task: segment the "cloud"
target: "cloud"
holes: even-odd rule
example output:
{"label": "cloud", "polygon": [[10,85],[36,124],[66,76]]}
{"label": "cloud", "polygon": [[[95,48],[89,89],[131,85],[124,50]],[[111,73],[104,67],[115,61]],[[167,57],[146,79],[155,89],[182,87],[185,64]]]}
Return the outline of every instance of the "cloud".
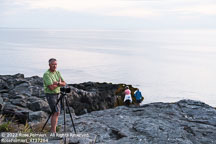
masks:
{"label": "cloud", "polygon": [[145,17],[155,17],[170,14],[181,14],[183,15],[188,14],[188,15],[192,14],[215,15],[216,13],[216,2],[211,0],[207,0],[204,2],[201,0],[174,0],[176,1],[170,0],[164,0],[162,1],[154,0],[116,0],[63,0],[9,0],[9,2],[19,6],[23,6],[27,9],[46,9],[50,10],[61,9],[68,11],[74,12],[87,13],[96,15],[113,16],[119,16],[136,17],[140,18]]}
{"label": "cloud", "polygon": [[[58,17],[63,21],[68,23],[68,25],[73,25],[76,21],[78,26],[81,23],[87,24],[85,20],[92,21],[93,25],[97,24],[106,25],[113,25],[113,26],[122,24],[122,20],[125,25],[144,25],[148,25],[153,26],[159,23],[166,25],[168,24],[173,25],[192,25],[195,23],[202,23],[206,24],[206,20],[213,25],[215,24],[215,20],[213,18],[216,14],[216,1],[214,0],[149,0],[1,0],[0,11],[0,18],[7,24],[11,24],[14,19],[18,18],[22,19],[26,19],[33,18],[38,20],[34,23],[44,22],[45,23],[56,23],[55,19]],[[74,21],[69,22],[70,19],[73,19]],[[23,23],[20,19],[20,25]]]}
{"label": "cloud", "polygon": [[105,8],[115,7],[116,5],[120,5],[117,3],[119,3],[118,1],[108,0],[93,0],[89,1],[85,0],[78,0],[80,1],[74,0],[14,0],[15,4],[21,4],[19,3],[26,4],[30,7],[28,8],[37,9],[42,9],[40,8],[47,9],[55,9],[57,8],[66,10],[71,11],[85,11],[95,9]]}
{"label": "cloud", "polygon": [[135,8],[131,8],[129,9],[121,10],[113,11],[108,14],[110,16],[116,16],[131,17],[142,18],[153,17],[160,16],[160,13],[157,12],[153,10],[148,10]]}
{"label": "cloud", "polygon": [[[86,13],[94,15],[105,16],[116,16],[135,17],[140,18],[144,17],[157,16],[160,14],[158,12],[149,8],[144,5],[144,2],[149,2],[148,0],[146,1],[140,1],[110,0],[90,0],[92,1],[86,0],[78,0],[80,1],[74,0],[10,0],[7,2],[22,8],[21,12],[23,9],[30,10],[38,10],[42,9],[53,10],[60,10],[58,9],[64,10],[70,12]],[[14,10],[11,9],[11,10],[6,13],[10,14],[8,13],[14,13]],[[145,7],[140,7],[140,3],[143,6]]]}
{"label": "cloud", "polygon": [[216,4],[212,4],[214,5],[199,5],[188,7],[184,7],[178,10],[183,11],[184,11],[188,13],[189,14],[193,13],[194,14],[210,15],[216,15]]}

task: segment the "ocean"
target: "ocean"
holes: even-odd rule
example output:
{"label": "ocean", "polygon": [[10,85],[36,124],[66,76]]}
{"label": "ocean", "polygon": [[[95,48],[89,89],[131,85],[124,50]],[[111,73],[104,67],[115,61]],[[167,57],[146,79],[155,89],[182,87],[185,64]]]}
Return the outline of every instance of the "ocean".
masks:
{"label": "ocean", "polygon": [[70,84],[92,81],[95,82],[121,83],[130,84],[140,89],[145,98],[144,103],[159,102],[175,102],[182,99],[190,99],[202,101],[212,106],[216,107],[216,92],[215,88],[216,84],[216,43],[215,39],[216,35],[216,30],[207,29],[203,30],[114,30],[92,29],[18,29],[0,28],[0,59],[1,75],[12,75],[18,73],[23,73],[25,77],[38,76],[42,77],[44,72],[48,69],[48,59],[53,57],[58,60],[58,69],[62,74],[66,82]]}

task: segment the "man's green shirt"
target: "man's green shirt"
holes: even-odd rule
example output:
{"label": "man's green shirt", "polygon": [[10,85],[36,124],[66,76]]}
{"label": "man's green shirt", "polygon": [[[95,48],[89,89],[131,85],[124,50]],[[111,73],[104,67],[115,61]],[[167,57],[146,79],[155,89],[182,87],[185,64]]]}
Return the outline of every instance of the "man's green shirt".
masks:
{"label": "man's green shirt", "polygon": [[60,87],[55,88],[54,90],[50,90],[48,87],[48,86],[53,84],[53,82],[59,82],[60,79],[60,77],[62,81],[64,81],[59,71],[51,72],[49,71],[51,70],[47,70],[44,74],[43,76],[44,90],[45,93],[53,94],[60,93]]}

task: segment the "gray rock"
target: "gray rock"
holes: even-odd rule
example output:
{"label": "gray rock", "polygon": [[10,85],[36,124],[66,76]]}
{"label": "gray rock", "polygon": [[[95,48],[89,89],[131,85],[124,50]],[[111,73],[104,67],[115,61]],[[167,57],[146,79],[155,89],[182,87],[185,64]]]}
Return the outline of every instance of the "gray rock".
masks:
{"label": "gray rock", "polygon": [[33,112],[29,113],[29,121],[31,122],[38,121],[42,121],[48,118],[47,112],[46,114],[44,111],[35,111],[37,112]]}
{"label": "gray rock", "polygon": [[19,74],[12,75],[13,78],[22,79],[24,79],[24,74],[17,73]]}
{"label": "gray rock", "polygon": [[9,96],[8,98],[9,94],[7,93],[2,93],[1,96],[2,97],[4,102],[8,102],[9,100]]}
{"label": "gray rock", "polygon": [[7,93],[2,93],[1,95],[4,99],[4,97],[8,97],[10,95]]}
{"label": "gray rock", "polygon": [[115,93],[119,86],[118,84],[101,83],[87,82],[88,83],[75,84],[71,84],[69,85],[72,90],[71,89],[71,93],[67,94],[68,95],[69,105],[75,109],[75,113],[78,114],[76,115],[85,114],[87,109],[87,113],[88,112],[105,109],[112,108],[114,107],[115,101],[115,97],[116,99]]}
{"label": "gray rock", "polygon": [[[115,93],[119,86],[119,84],[104,83],[88,82],[87,83],[75,84],[69,84],[70,88],[72,89],[70,94],[69,92],[67,95],[69,104],[70,107],[74,109],[75,113],[78,115],[84,114],[93,111],[111,108],[113,108],[115,104],[116,100]],[[37,97],[45,101],[46,101],[45,95],[43,91],[43,81],[41,77],[35,76],[25,78],[23,74],[18,74],[14,75],[7,75],[1,76],[0,74],[0,78],[4,84],[7,88],[2,91],[3,94],[7,93],[8,97],[3,97],[4,101],[6,102],[10,101],[17,105],[19,105],[25,107],[25,104],[21,101],[20,105],[18,101],[19,100],[12,100],[15,99],[27,99],[28,104],[27,104],[26,108],[32,110],[37,111],[42,107],[41,104],[37,103],[35,98],[34,102],[33,100],[27,98],[36,97]],[[44,108],[43,111],[48,112],[47,108]],[[35,106],[31,106],[32,102]],[[39,107],[37,106],[40,105]]]}
{"label": "gray rock", "polygon": [[4,79],[8,80],[7,81],[7,83],[9,87],[9,89],[12,89],[16,86],[23,83],[28,82],[26,81],[28,80],[24,79],[24,75],[22,74],[15,74],[17,75],[8,76],[8,75],[3,78]]}
{"label": "gray rock", "polygon": [[27,106],[30,110],[35,111],[40,111],[40,110],[44,111],[48,113],[50,112],[50,108],[48,103],[46,101],[39,99],[35,101],[30,102],[32,101],[29,102]]}
{"label": "gray rock", "polygon": [[28,101],[29,103],[33,103],[33,102],[41,100],[40,98],[33,96],[29,97],[28,96]]}
{"label": "gray rock", "polygon": [[37,86],[31,86],[32,92],[32,96],[34,96],[41,97],[42,92],[42,88]]}
{"label": "gray rock", "polygon": [[34,76],[26,78],[31,84],[33,86],[43,87],[43,78],[37,76]]}
{"label": "gray rock", "polygon": [[19,94],[26,95],[27,96],[31,96],[32,94],[32,87],[30,87],[30,83],[29,82],[25,82],[20,84],[16,86],[15,85],[14,91],[15,91]]}
{"label": "gray rock", "polygon": [[[6,90],[7,91],[8,88],[10,87],[8,85],[6,81],[2,79],[0,79],[0,92],[3,92],[3,90]],[[4,92],[5,92],[5,91]]]}
{"label": "gray rock", "polygon": [[96,142],[96,138],[97,136],[93,134],[89,134],[83,133],[85,134],[80,133],[78,134],[72,134],[72,136],[68,138],[68,144],[94,144]]}
{"label": "gray rock", "polygon": [[14,105],[8,102],[7,102],[4,107],[3,110],[2,114],[6,116],[6,117],[11,119],[14,120],[19,121],[17,122],[24,123],[24,125],[26,121],[28,121],[29,117],[28,119],[29,115],[29,111],[30,113],[31,111],[22,107]]}
{"label": "gray rock", "polygon": [[12,104],[23,107],[26,107],[27,106],[27,102],[26,99],[22,99],[18,98],[20,99],[12,99],[10,100]]}
{"label": "gray rock", "polygon": [[18,94],[10,97],[14,98],[12,99],[25,99],[26,97],[26,96]]}
{"label": "gray rock", "polygon": [[[184,144],[192,144],[197,143],[204,144],[202,143],[215,144],[216,142],[216,109],[209,106],[203,103],[198,101],[187,100],[183,100],[176,103],[155,103],[144,105],[141,107],[129,107],[121,106],[114,109],[109,109],[101,111],[97,111],[93,112],[83,115],[79,116],[79,118],[74,120],[76,129],[79,133],[89,133],[97,135],[96,143],[114,143],[118,144],[131,143],[150,143],[171,144],[175,143]],[[70,131],[73,132],[72,124],[68,126],[71,127]]]}
{"label": "gray rock", "polygon": [[0,112],[2,110],[4,106],[4,102],[2,97],[0,95]]}

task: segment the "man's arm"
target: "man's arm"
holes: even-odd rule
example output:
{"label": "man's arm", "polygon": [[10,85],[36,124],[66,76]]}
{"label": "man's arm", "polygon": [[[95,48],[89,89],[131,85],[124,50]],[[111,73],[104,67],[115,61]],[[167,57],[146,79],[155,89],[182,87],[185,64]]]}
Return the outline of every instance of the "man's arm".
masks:
{"label": "man's arm", "polygon": [[63,81],[60,81],[60,83],[59,81],[57,85],[60,86],[65,86],[67,84]]}
{"label": "man's arm", "polygon": [[58,72],[59,78],[59,82],[56,84],[61,87],[61,86],[65,86],[66,84],[66,83],[62,77],[59,71]]}
{"label": "man's arm", "polygon": [[59,82],[55,82],[51,85],[50,85],[47,87],[51,90],[53,90],[58,87],[65,86],[67,84],[65,82],[60,80]]}
{"label": "man's arm", "polygon": [[54,82],[52,85],[48,85],[48,88],[51,90],[53,90],[58,87],[58,82]]}
{"label": "man's arm", "polygon": [[57,84],[59,86],[65,86],[66,84],[61,78],[60,76],[59,81]]}

